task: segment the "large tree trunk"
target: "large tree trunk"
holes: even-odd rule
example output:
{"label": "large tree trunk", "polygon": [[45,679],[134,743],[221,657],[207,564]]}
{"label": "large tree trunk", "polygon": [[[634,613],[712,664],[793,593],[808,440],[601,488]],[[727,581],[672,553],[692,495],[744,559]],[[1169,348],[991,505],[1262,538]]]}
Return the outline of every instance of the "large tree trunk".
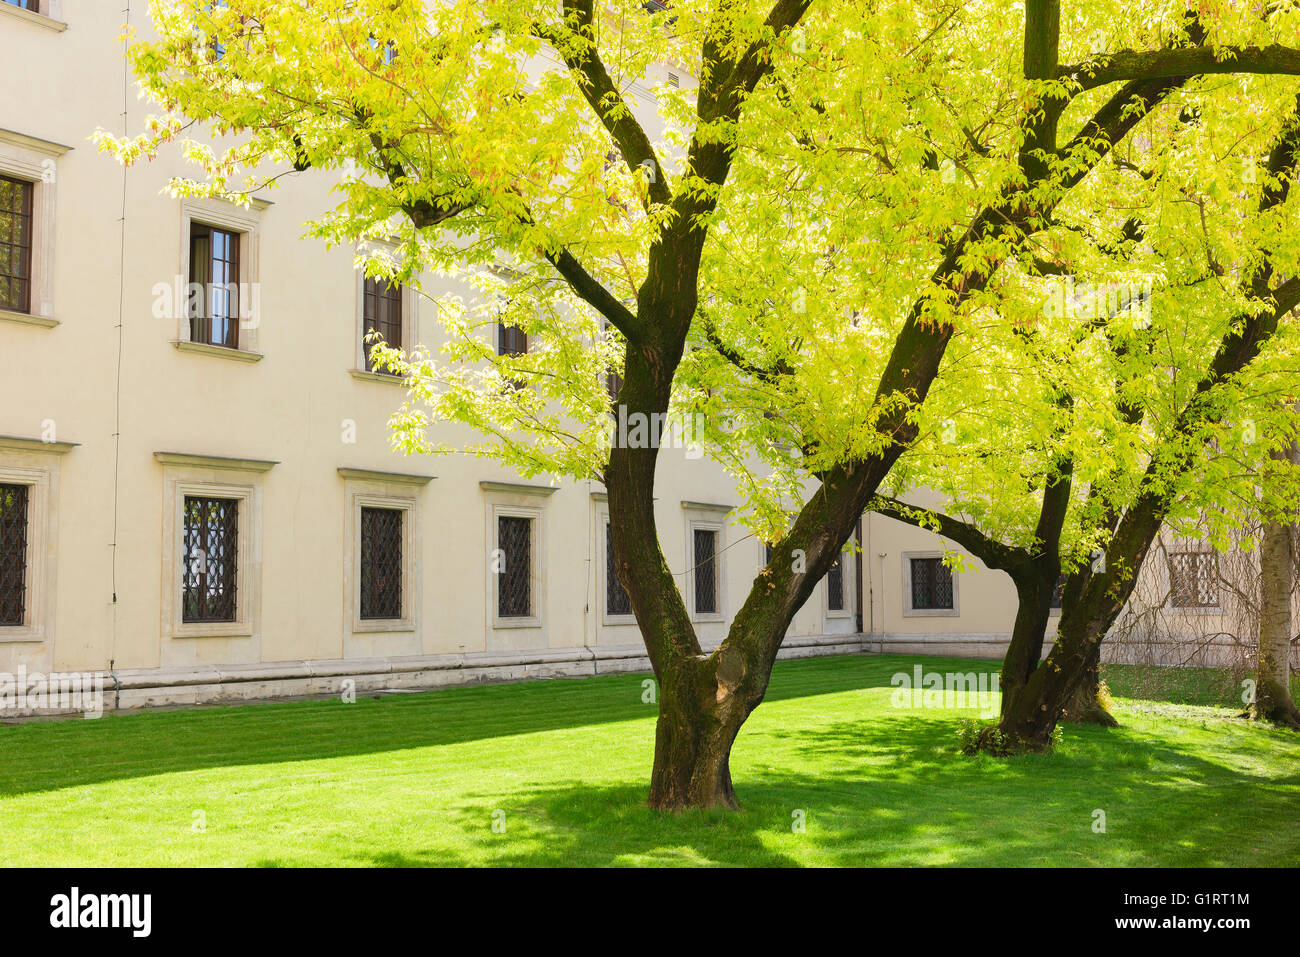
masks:
{"label": "large tree trunk", "polygon": [[1004,657],[1000,682],[1001,690],[1001,714],[1005,716],[1019,697],[1033,672],[1039,666],[1051,609],[1051,601],[1057,575],[1053,574],[1050,583],[1046,581],[1046,575],[1037,574],[1032,568],[1012,576],[1017,592],[1018,603],[1011,639]]}
{"label": "large tree trunk", "polygon": [[1101,647],[1099,642],[1093,649],[1078,683],[1071,694],[1062,711],[1061,721],[1080,724],[1091,724],[1107,727],[1119,727],[1118,722],[1102,702],[1099,671]]}
{"label": "large tree trunk", "polygon": [[660,713],[656,729],[655,756],[648,804],[658,810],[680,810],[688,807],[705,808],[719,806],[730,809],[739,809],[730,774],[729,755],[737,734],[754,707],[739,693],[735,683],[747,670],[733,649],[723,649],[718,655],[686,662],[667,683],[661,683]]}
{"label": "large tree trunk", "polygon": [[1292,636],[1292,606],[1295,571],[1292,526],[1276,522],[1265,526],[1260,554],[1261,570],[1261,604],[1256,695],[1252,713],[1253,717],[1300,730],[1300,713],[1290,695],[1290,643]]}

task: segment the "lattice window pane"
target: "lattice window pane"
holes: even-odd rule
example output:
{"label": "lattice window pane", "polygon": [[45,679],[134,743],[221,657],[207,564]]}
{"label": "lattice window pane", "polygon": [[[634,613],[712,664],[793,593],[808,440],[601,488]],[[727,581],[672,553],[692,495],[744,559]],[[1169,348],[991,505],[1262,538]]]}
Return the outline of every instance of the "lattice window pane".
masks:
{"label": "lattice window pane", "polygon": [[26,578],[28,543],[28,509],[30,488],[25,485],[7,485],[0,485],[0,626],[22,626],[26,620]]}
{"label": "lattice window pane", "polygon": [[834,611],[844,611],[843,564],[843,551],[838,554],[826,575],[828,609]]}
{"label": "lattice window pane", "polygon": [[[398,349],[404,348],[402,332],[402,286],[383,280],[366,278],[364,282],[363,303],[363,336],[367,336],[376,331],[388,346]],[[376,369],[370,353],[374,345],[373,341],[364,341],[363,346],[366,358],[366,369],[370,371],[385,371]]]}
{"label": "lattice window pane", "polygon": [[607,574],[606,597],[606,610],[608,615],[629,615],[633,614],[629,596],[623,587],[617,575],[614,548],[609,523],[606,523],[606,570]]}
{"label": "lattice window pane", "polygon": [[694,530],[694,600],[696,614],[714,614],[718,613],[716,547],[717,533],[711,530],[698,529]]}
{"label": "lattice window pane", "polygon": [[187,496],[184,502],[183,525],[184,564],[183,569],[183,622],[211,622],[236,621],[237,612],[238,500]]}
{"label": "lattice window pane", "polygon": [[500,558],[502,565],[498,571],[498,616],[502,618],[519,617],[532,617],[531,594],[531,544],[532,520],[526,517],[512,516],[498,516],[498,547],[502,553]]}
{"label": "lattice window pane", "polygon": [[911,560],[911,576],[912,606],[914,610],[953,610],[953,584],[951,572],[940,558],[918,558]]}
{"label": "lattice window pane", "polygon": [[1217,607],[1219,603],[1218,568],[1218,555],[1214,552],[1176,553],[1169,556],[1171,587],[1171,605],[1178,607]]}
{"label": "lattice window pane", "polygon": [[0,176],[0,308],[27,313],[30,309],[31,269],[32,262],[33,183]]}
{"label": "lattice window pane", "polygon": [[360,619],[400,619],[402,615],[402,559],[404,512],[400,509],[362,507],[361,511],[360,604]]}

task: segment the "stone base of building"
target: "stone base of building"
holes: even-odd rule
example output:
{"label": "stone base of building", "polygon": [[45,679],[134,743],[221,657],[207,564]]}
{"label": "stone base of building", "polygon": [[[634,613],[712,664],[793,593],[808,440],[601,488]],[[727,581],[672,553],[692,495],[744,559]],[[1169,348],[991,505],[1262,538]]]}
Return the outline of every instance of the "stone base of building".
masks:
{"label": "stone base of building", "polygon": [[[103,672],[103,711],[324,697],[346,693],[369,694],[430,690],[445,687],[536,679],[577,678],[616,673],[649,673],[651,667],[643,645],[610,647],[583,647],[532,652],[451,654],[412,657],[329,660],[201,667],[180,670],[146,669]],[[862,634],[789,637],[778,656],[783,659],[861,653],[866,650]],[[46,706],[38,710],[20,709],[5,712],[5,718],[82,714],[83,707],[61,708]]]}
{"label": "stone base of building", "polygon": [[[313,698],[347,693],[364,694],[398,693],[477,684],[542,679],[590,677],[605,674],[651,672],[643,645],[608,647],[582,647],[534,652],[450,654],[410,657],[329,660],[201,667],[178,670],[151,669],[123,670],[103,674],[103,712],[151,708]],[[964,634],[853,634],[789,637],[777,657],[782,660],[848,654],[892,654],[1001,660],[1011,637],[1006,633]],[[1108,640],[1102,647],[1106,662],[1175,666],[1232,667],[1251,649],[1230,635],[1192,640],[1139,640],[1127,636]],[[83,707],[57,708],[47,703],[43,708],[7,710],[4,718],[82,714]],[[1042,654],[1049,654],[1052,645],[1049,639]]]}

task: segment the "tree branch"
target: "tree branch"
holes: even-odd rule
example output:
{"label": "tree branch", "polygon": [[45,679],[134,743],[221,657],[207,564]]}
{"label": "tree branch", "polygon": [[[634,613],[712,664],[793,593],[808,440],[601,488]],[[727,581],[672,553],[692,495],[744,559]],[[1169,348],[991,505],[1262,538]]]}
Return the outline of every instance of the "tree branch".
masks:
{"label": "tree branch", "polygon": [[973,525],[932,509],[917,507],[888,496],[877,496],[868,503],[870,510],[921,529],[933,531],[961,545],[978,557],[987,567],[1010,572],[1017,567],[1032,562],[1034,555],[1027,549],[1009,546],[989,537]]}
{"label": "tree branch", "polygon": [[1093,62],[1060,66],[1055,73],[1057,79],[1074,78],[1084,91],[1115,82],[1162,79],[1205,74],[1258,73],[1267,74],[1300,75],[1300,49],[1273,44],[1265,47],[1249,47],[1239,50],[1217,50],[1202,46],[1152,51],[1123,51],[1101,56]]}
{"label": "tree branch", "polygon": [[623,99],[597,51],[593,26],[593,0],[563,0],[564,18],[575,25],[575,29],[534,24],[533,34],[550,44],[561,56],[566,64],[577,76],[579,89],[620,150],[629,169],[632,173],[646,172],[649,198],[654,204],[666,205],[673,199],[670,184],[648,136]]}

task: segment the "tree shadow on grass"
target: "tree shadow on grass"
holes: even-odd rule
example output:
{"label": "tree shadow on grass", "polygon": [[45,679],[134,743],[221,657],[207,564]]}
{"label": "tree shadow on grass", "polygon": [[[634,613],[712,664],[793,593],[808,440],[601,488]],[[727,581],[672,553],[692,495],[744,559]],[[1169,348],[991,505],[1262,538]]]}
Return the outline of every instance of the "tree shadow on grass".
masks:
{"label": "tree shadow on grass", "polygon": [[[750,866],[754,867],[916,865],[995,866],[1280,866],[1292,860],[1300,842],[1297,827],[1278,828],[1296,801],[1295,779],[1266,778],[1147,733],[1085,729],[1069,734],[1058,753],[1005,759],[960,756],[951,732],[951,714],[901,714],[881,720],[839,721],[811,730],[766,727],[743,733],[732,766],[743,811],[663,814],[647,808],[643,783],[574,781],[522,787],[506,793],[462,792],[438,815],[428,842],[398,848],[357,845],[344,852],[347,864],[390,867],[503,866],[512,867],[625,866]],[[1105,830],[1098,831],[1096,811],[1104,812]]]}
{"label": "tree shadow on grass", "polygon": [[[379,697],[363,693],[351,704],[338,700],[240,705],[114,714],[90,721],[33,722],[0,727],[0,797],[188,770],[334,758],[444,745],[654,717],[654,706],[643,701],[645,674],[621,674],[582,679],[489,684]],[[779,662],[774,673],[770,701],[885,685],[901,660],[854,655]]]}

